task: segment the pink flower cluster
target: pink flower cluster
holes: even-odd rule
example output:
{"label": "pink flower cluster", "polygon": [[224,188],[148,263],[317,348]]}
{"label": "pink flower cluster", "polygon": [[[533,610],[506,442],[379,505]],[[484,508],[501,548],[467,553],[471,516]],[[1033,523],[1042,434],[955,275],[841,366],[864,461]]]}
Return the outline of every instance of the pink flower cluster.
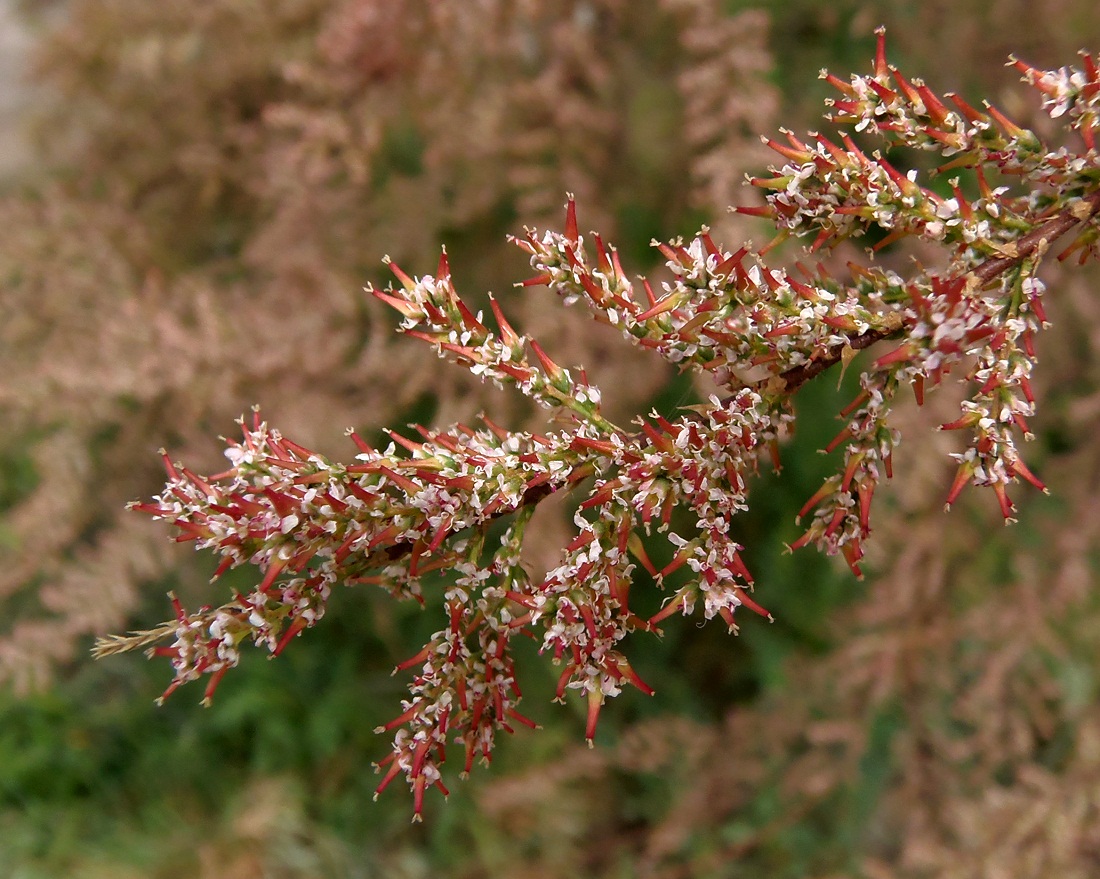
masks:
{"label": "pink flower cluster", "polygon": [[[170,481],[161,495],[135,508],[174,525],[181,539],[221,555],[220,572],[246,564],[262,572],[252,592],[190,614],[175,602],[174,642],[152,651],[170,658],[176,675],[166,692],[206,675],[208,698],[247,640],[278,654],[292,638],[321,619],[333,585],[365,583],[385,588],[396,598],[423,601],[427,590],[442,592],[444,624],[417,655],[398,666],[414,675],[401,713],[381,729],[395,733],[379,792],[399,776],[412,787],[418,817],[427,787],[444,789],[441,771],[449,746],[462,745],[465,770],[491,754],[496,732],[532,722],[521,714],[510,646],[520,634],[533,636],[561,670],[557,697],[576,689],[587,701],[590,740],[603,702],[627,684],[649,693],[620,648],[626,634],[699,609],[734,628],[738,607],[761,613],[732,523],[749,504],[748,485],[761,460],[777,465],[779,444],[794,417],[790,398],[803,383],[877,342],[894,341],[860,372],[860,394],[842,413],[844,427],[827,450],[843,449],[843,464],[799,512],[810,519],[793,549],[810,544],[844,557],[858,576],[876,487],[890,473],[898,436],[889,414],[900,387],[911,386],[919,402],[957,366],[973,390],[951,428],[969,435],[947,503],[968,484],[992,486],[1007,520],[1013,511],[1006,487],[1021,479],[1043,488],[1017,450],[1035,406],[1029,379],[1035,361],[1034,336],[1045,323],[1038,270],[1050,242],[1069,231],[1077,233],[1062,255],[1093,256],[1100,229],[1100,156],[1096,149],[1100,86],[1096,62],[1086,54],[1082,71],[1044,72],[1013,62],[1086,148],[1048,147],[992,107],[978,112],[957,96],[941,97],[887,65],[881,32],[873,74],[846,82],[826,75],[839,92],[832,118],[853,133],[770,144],[787,162],[753,183],[767,192],[767,206],[738,210],[771,218],[781,237],[809,234],[815,249],[868,233],[882,233],[878,246],[912,235],[941,246],[945,263],[934,270],[916,266],[909,275],[853,263],[844,279],[817,268],[772,269],[749,245],[727,252],[704,229],[693,241],[657,244],[672,275],[659,291],[626,276],[616,250],[594,234],[585,242],[570,197],[563,232],[528,232],[515,241],[529,256],[535,275],[521,286],[546,286],[642,347],[684,368],[711,374],[722,392],[672,418],[653,413],[623,428],[601,414],[601,394],[582,370],[558,366],[536,341],[517,334],[491,298],[492,321],[470,309],[455,290],[445,253],[434,275],[413,278],[393,265],[399,286],[369,292],[401,314],[401,330],[487,380],[514,387],[557,414],[561,430],[543,435],[510,432],[487,420],[480,428],[420,429],[418,440],[398,435],[380,452],[351,432],[359,451],[352,464],[333,462],[287,439],[255,417],[228,451],[230,470],[205,479],[165,459]],[[576,532],[556,568],[535,576],[520,563],[520,548],[534,508],[544,497],[591,484],[575,516]],[[961,178],[949,180],[950,197],[856,146],[855,135],[938,153],[944,170],[971,174],[977,197],[968,198]],[[672,571],[686,570],[657,613],[642,619],[631,610],[630,590],[639,565],[661,589]],[[659,569],[650,559],[657,534],[670,544],[671,561]],[[504,533],[490,540],[490,526],[504,519]]]}

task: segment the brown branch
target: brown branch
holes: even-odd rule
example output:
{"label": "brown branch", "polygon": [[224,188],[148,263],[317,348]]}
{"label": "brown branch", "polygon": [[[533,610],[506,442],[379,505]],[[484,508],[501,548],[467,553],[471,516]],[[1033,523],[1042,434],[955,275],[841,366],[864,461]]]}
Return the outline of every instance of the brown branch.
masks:
{"label": "brown branch", "polygon": [[1037,252],[1044,251],[1050,244],[1077,225],[1089,221],[1100,212],[1100,193],[1095,193],[1073,207],[1064,209],[1047,223],[1029,233],[1014,244],[1016,254],[987,260],[970,273],[974,277],[984,286],[1011,268]]}
{"label": "brown branch", "polygon": [[788,370],[779,376],[786,391],[793,394],[801,385],[823,373],[841,360],[846,349],[857,351],[862,350],[880,341],[898,336],[906,325],[903,323],[891,330],[879,329],[867,331],[847,341],[845,345],[830,351],[824,356]]}
{"label": "brown branch", "polygon": [[[1041,254],[1054,241],[1078,225],[1088,221],[1100,213],[1100,193],[1095,193],[1074,207],[1065,209],[1050,220],[1010,245],[1013,254],[988,259],[965,275],[984,287],[1010,269],[1036,253]],[[835,348],[822,357],[811,362],[788,370],[779,376],[788,392],[793,393],[802,385],[841,361],[846,348],[858,351],[884,340],[898,337],[906,327],[904,323],[895,328],[870,330],[847,341],[846,345]]]}

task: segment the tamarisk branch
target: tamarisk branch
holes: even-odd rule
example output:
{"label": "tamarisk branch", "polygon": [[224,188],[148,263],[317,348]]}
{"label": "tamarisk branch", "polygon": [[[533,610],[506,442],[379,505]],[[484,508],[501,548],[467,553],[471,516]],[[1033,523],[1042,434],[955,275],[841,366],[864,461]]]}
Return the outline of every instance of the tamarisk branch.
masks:
{"label": "tamarisk branch", "polygon": [[[658,288],[625,272],[617,250],[598,234],[581,235],[574,198],[568,197],[563,231],[528,231],[512,240],[528,255],[534,275],[517,287],[547,287],[651,355],[712,378],[721,392],[677,413],[641,414],[627,430],[602,413],[603,394],[581,367],[559,365],[536,339],[517,333],[492,296],[489,315],[473,312],[456,289],[445,251],[434,274],[414,277],[391,263],[397,285],[367,291],[398,313],[401,331],[484,380],[517,391],[556,415],[554,432],[512,432],[485,418],[480,426],[416,427],[417,439],[389,431],[389,445],[380,451],[349,430],[357,451],[351,463],[335,462],[286,438],[255,414],[226,451],[230,469],[207,479],[163,457],[169,480],[161,495],[132,507],[174,527],[177,539],[221,557],[216,577],[233,567],[256,566],[256,587],[190,613],[173,597],[174,618],[154,630],[103,639],[97,656],[141,648],[170,660],[175,674],[164,694],[204,677],[206,703],[249,641],[276,655],[322,618],[334,585],[380,587],[395,599],[443,606],[440,627],[419,652],[396,667],[412,677],[401,711],[379,730],[394,735],[378,791],[402,777],[413,793],[416,818],[430,786],[446,791],[441,767],[457,745],[465,772],[490,757],[498,733],[534,723],[521,713],[511,647],[516,637],[530,636],[560,669],[556,699],[573,690],[586,703],[589,742],[605,701],[628,685],[651,694],[622,650],[630,632],[656,632],[670,617],[698,612],[735,630],[741,608],[769,617],[755,598],[737,527],[760,463],[778,468],[780,445],[795,418],[791,398],[802,385],[880,341],[897,346],[860,367],[858,395],[841,412],[843,427],[825,451],[840,450],[839,466],[798,512],[806,527],[791,549],[812,546],[845,559],[856,577],[870,531],[873,494],[891,474],[899,434],[889,420],[899,389],[909,387],[919,403],[954,370],[969,387],[958,418],[940,429],[961,431],[966,440],[946,505],[968,485],[990,487],[1007,523],[1015,510],[1007,489],[1021,481],[1046,491],[1018,451],[1036,407],[1029,377],[1037,363],[1033,338],[1046,324],[1040,268],[1051,244],[1073,230],[1076,237],[1058,257],[1096,258],[1100,226],[1100,155],[1096,152],[1100,83],[1096,59],[1084,54],[1082,68],[1042,71],[1012,62],[1064,129],[1065,143],[1050,146],[991,106],[980,112],[957,95],[940,95],[888,65],[881,30],[872,74],[843,79],[823,73],[840,95],[829,104],[839,135],[764,139],[785,161],[749,182],[765,192],[765,205],[735,209],[773,222],[778,236],[762,250],[724,248],[704,229],[690,241],[655,242],[670,275]],[[818,265],[776,269],[765,261],[782,238],[808,237],[814,251],[869,234],[883,235],[875,250],[911,236],[942,253],[942,265],[898,271],[850,262],[842,279]],[[549,571],[529,572],[519,555],[534,507],[555,492],[585,492],[574,519],[575,535]],[[895,145],[927,152],[955,176],[936,188],[882,158]],[[639,617],[630,596],[637,587],[664,590],[658,612]],[[855,133],[880,140],[883,150],[868,155],[852,140]],[[661,540],[672,560],[659,568],[651,559]]]}

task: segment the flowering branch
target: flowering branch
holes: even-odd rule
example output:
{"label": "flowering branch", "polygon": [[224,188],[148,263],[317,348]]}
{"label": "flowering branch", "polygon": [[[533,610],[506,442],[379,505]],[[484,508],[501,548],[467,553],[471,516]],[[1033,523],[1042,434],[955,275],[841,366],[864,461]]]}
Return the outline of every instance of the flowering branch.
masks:
{"label": "flowering branch", "polygon": [[[1038,269],[1056,238],[1076,233],[1058,258],[1095,256],[1100,230],[1100,160],[1096,148],[1100,85],[1095,59],[1083,54],[1083,69],[1046,72],[1012,62],[1086,149],[1050,148],[991,106],[980,112],[955,95],[941,96],[887,64],[881,30],[873,74],[845,81],[823,74],[839,92],[830,119],[847,128],[837,144],[822,135],[766,141],[787,163],[750,182],[767,192],[765,206],[735,209],[772,220],[780,236],[761,251],[723,249],[704,228],[691,242],[656,243],[672,275],[657,293],[646,280],[632,281],[611,244],[581,236],[571,196],[563,232],[528,230],[514,242],[528,254],[534,275],[519,286],[546,286],[639,346],[687,370],[709,373],[722,391],[671,420],[655,412],[625,430],[601,414],[601,393],[582,370],[557,365],[537,341],[516,333],[491,297],[492,320],[471,311],[455,289],[445,252],[434,275],[414,277],[391,265],[399,285],[368,292],[399,312],[401,331],[498,386],[510,385],[557,414],[561,430],[543,435],[507,431],[485,418],[482,426],[418,430],[417,440],[391,432],[389,446],[380,452],[349,430],[358,452],[352,464],[334,462],[289,440],[255,416],[227,451],[231,469],[205,479],[163,457],[170,481],[160,496],[132,507],[176,526],[178,538],[221,556],[217,574],[251,564],[263,574],[253,590],[216,607],[187,612],[173,596],[175,620],[149,632],[102,640],[96,650],[103,655],[175,638],[149,652],[170,658],[176,674],[164,695],[205,675],[207,703],[246,641],[265,645],[274,656],[322,617],[333,585],[363,583],[385,588],[395,599],[423,601],[426,587],[442,591],[443,625],[417,654],[397,667],[414,675],[399,715],[380,730],[395,733],[378,791],[400,776],[411,786],[417,818],[428,786],[440,787],[448,746],[462,745],[465,772],[480,758],[489,760],[496,734],[524,723],[510,646],[518,635],[533,636],[561,669],[556,697],[576,689],[587,701],[590,742],[603,702],[627,684],[651,693],[619,648],[626,635],[696,609],[734,629],[738,607],[768,616],[752,597],[753,580],[734,535],[734,519],[748,506],[748,484],[762,460],[778,467],[779,443],[793,419],[791,396],[806,382],[881,340],[897,343],[860,372],[860,393],[841,413],[845,425],[826,450],[843,449],[842,465],[798,512],[810,521],[791,549],[809,545],[843,556],[858,577],[875,489],[890,474],[898,435],[888,418],[899,388],[910,385],[918,401],[960,365],[971,390],[958,419],[941,427],[969,435],[947,503],[969,484],[992,487],[1006,521],[1014,511],[1006,487],[1021,480],[1046,490],[1019,455],[1016,437],[1031,438],[1033,337],[1046,323]],[[798,263],[792,271],[769,267],[764,256],[783,237],[810,235],[814,250],[873,232],[886,234],[875,248],[911,236],[940,246],[946,261],[936,270],[917,265],[907,278],[879,266],[850,263],[845,279]],[[552,494],[576,489],[592,480],[575,516],[576,531],[557,567],[534,578],[519,560],[534,506]],[[970,172],[976,197],[956,176],[939,192],[856,145],[855,134],[938,154],[941,170]],[[640,565],[661,590],[674,570],[691,572],[651,617],[641,619],[630,607],[631,584]],[[641,537],[656,534],[671,544],[672,561],[658,569]],[[688,510],[694,525],[672,524],[675,509]]]}

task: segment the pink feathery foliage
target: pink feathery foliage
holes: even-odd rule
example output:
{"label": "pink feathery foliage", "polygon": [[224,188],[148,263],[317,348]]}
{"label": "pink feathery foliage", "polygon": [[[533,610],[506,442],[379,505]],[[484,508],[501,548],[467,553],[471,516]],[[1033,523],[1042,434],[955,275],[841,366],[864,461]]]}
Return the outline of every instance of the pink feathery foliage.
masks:
{"label": "pink feathery foliage", "polygon": [[[192,613],[175,604],[176,618],[154,631],[101,641],[101,654],[174,638],[151,652],[171,658],[176,675],[166,692],[205,676],[207,700],[249,640],[279,654],[297,634],[320,621],[333,585],[364,583],[384,588],[396,599],[423,601],[426,588],[443,591],[444,624],[420,652],[397,667],[414,675],[400,714],[382,729],[395,734],[379,791],[402,775],[413,790],[417,818],[428,786],[444,788],[441,771],[451,745],[462,745],[465,769],[490,756],[497,733],[531,721],[519,713],[511,644],[530,635],[561,669],[557,697],[575,689],[587,700],[590,741],[604,700],[629,685],[651,693],[620,648],[626,635],[697,610],[734,628],[739,607],[768,615],[752,598],[753,581],[736,538],[736,516],[749,507],[749,483],[761,462],[778,467],[780,442],[794,419],[792,397],[803,384],[878,342],[891,343],[860,369],[858,396],[840,413],[845,425],[827,449],[842,449],[842,463],[798,513],[809,521],[792,549],[809,545],[843,557],[857,576],[871,526],[872,496],[890,472],[900,435],[889,418],[900,389],[910,387],[919,402],[954,370],[970,388],[959,418],[940,427],[967,437],[947,505],[968,485],[990,486],[1007,522],[1015,511],[1007,489],[1021,480],[1046,490],[1018,451],[1034,409],[1035,335],[1045,324],[1040,266],[1055,239],[1074,233],[1058,257],[1095,258],[1100,226],[1100,159],[1096,150],[1100,89],[1096,59],[1083,53],[1081,68],[1044,71],[1013,62],[1066,131],[1065,142],[1050,146],[991,106],[979,111],[956,95],[941,96],[886,63],[882,30],[872,75],[827,79],[839,92],[830,117],[841,134],[766,140],[786,163],[752,182],[767,193],[766,207],[736,209],[772,220],[779,234],[764,250],[723,248],[705,229],[689,242],[656,243],[673,275],[658,291],[625,273],[616,250],[597,234],[582,236],[571,197],[563,231],[527,232],[516,239],[535,272],[523,287],[546,286],[653,355],[712,377],[718,392],[670,419],[655,412],[623,427],[601,413],[601,394],[582,369],[559,366],[534,339],[517,333],[491,298],[492,320],[471,310],[455,289],[445,253],[433,275],[414,277],[391,265],[399,284],[370,292],[400,313],[401,330],[484,379],[519,391],[556,415],[555,431],[513,433],[491,422],[398,436],[381,451],[349,432],[359,451],[351,463],[334,462],[284,437],[255,416],[227,451],[231,469],[205,479],[165,458],[170,481],[162,494],[135,508],[173,525],[183,540],[221,555],[220,571],[251,564],[262,572],[253,591]],[[914,264],[906,274],[852,262],[843,278],[818,265],[776,268],[764,259],[779,239],[807,236],[815,251],[870,233],[884,233],[877,247],[910,235],[940,249],[939,265]],[[556,493],[583,490],[572,538],[554,569],[533,576],[519,561],[524,534],[537,503]],[[939,193],[855,140],[934,153],[940,171],[956,174]],[[678,568],[691,574],[648,619],[631,611],[630,590],[639,564],[658,587]],[[658,570],[641,539],[657,533],[671,545],[672,561]]]}

